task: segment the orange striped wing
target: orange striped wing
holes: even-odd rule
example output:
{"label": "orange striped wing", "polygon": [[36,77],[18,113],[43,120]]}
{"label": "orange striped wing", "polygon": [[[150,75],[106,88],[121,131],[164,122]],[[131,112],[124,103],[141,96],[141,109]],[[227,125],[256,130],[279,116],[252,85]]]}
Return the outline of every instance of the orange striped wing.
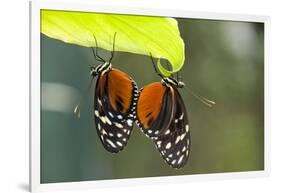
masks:
{"label": "orange striped wing", "polygon": [[169,87],[163,85],[159,82],[155,82],[157,83],[152,83],[146,86],[141,90],[139,98],[137,105],[137,124],[146,135],[150,137],[156,137],[164,133],[167,129],[174,115],[174,109],[173,105],[174,97],[173,93]]}

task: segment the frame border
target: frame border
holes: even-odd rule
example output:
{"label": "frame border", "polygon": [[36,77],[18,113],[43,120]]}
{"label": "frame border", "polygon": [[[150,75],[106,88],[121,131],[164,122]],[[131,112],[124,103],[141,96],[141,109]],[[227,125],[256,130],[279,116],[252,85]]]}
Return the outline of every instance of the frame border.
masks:
{"label": "frame border", "polygon": [[[30,14],[29,13],[30,28],[29,41],[30,39],[29,52],[29,83],[30,87],[29,94],[29,167],[29,188],[31,192],[53,191],[64,190],[74,190],[96,188],[106,188],[128,186],[172,183],[183,183],[197,181],[203,181],[247,178],[266,177],[270,175],[270,124],[270,78],[269,74],[270,68],[270,56],[269,54],[270,40],[269,34],[270,30],[270,18],[267,16],[240,14],[233,14],[206,12],[199,12],[183,10],[144,8],[140,7],[118,6],[112,6],[94,3],[84,2],[46,1],[35,1],[29,2]],[[40,128],[40,100],[40,46],[40,9],[61,10],[65,10],[91,12],[126,14],[175,17],[196,19],[217,20],[264,23],[264,114],[264,170],[258,171],[237,172],[227,173],[200,174],[176,176],[154,177],[123,179],[104,180],[94,181],[68,182],[60,183],[40,184]]]}

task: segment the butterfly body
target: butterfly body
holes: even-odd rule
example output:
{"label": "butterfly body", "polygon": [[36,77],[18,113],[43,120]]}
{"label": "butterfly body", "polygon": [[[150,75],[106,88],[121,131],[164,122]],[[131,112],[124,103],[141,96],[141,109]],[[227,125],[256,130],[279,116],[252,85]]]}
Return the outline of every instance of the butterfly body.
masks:
{"label": "butterfly body", "polygon": [[99,137],[103,145],[106,150],[113,153],[117,153],[123,149],[126,145],[131,133],[136,117],[135,112],[138,95],[138,89],[136,84],[128,75],[121,71],[116,69],[112,68],[110,63],[105,62],[105,63],[91,69],[91,74],[93,77],[98,76],[95,89],[94,104],[94,116],[95,124],[97,131]]}
{"label": "butterfly body", "polygon": [[182,168],[188,160],[190,148],[190,135],[187,114],[183,100],[177,89],[184,86],[184,83],[176,80],[170,77],[162,77],[161,82],[155,82],[148,85],[141,89],[137,106],[137,120],[136,122],[146,136],[153,140],[162,157],[168,164],[174,168]]}

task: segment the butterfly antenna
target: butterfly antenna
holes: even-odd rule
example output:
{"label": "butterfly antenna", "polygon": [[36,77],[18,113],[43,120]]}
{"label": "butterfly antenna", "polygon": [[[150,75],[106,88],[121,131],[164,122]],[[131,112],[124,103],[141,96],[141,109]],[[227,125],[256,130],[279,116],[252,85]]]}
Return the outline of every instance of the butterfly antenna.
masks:
{"label": "butterfly antenna", "polygon": [[186,85],[187,90],[193,95],[191,96],[193,96],[206,105],[211,108],[212,106],[216,104],[215,102],[204,97],[198,94],[193,91],[192,90],[191,88]]}
{"label": "butterfly antenna", "polygon": [[163,77],[163,75],[162,74],[158,72],[156,65],[153,59],[152,53],[150,51],[150,57],[155,71],[162,79]]}
{"label": "butterfly antenna", "polygon": [[111,54],[111,59],[110,57],[109,62],[110,64],[114,56],[115,50],[115,43],[117,32],[114,33],[113,42],[113,48]]}
{"label": "butterfly antenna", "polygon": [[[85,101],[85,94],[84,97],[81,96],[78,103],[76,105],[73,112],[74,112],[74,114],[78,117],[76,118],[80,118],[81,114],[81,108],[80,108],[82,103]],[[87,91],[88,95],[91,89],[94,78],[93,76],[87,88],[86,93]]]}

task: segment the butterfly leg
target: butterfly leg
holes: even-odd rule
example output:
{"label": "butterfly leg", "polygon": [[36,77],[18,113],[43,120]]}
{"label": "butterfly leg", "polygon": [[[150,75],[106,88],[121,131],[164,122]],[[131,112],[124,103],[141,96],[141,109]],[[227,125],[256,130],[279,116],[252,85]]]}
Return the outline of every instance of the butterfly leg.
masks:
{"label": "butterfly leg", "polygon": [[150,57],[155,71],[162,79],[163,77],[163,75],[158,71],[155,63],[153,59],[152,53],[150,51]]}
{"label": "butterfly leg", "polygon": [[101,62],[105,63],[105,60],[101,58],[98,54],[98,43],[96,38],[94,34],[93,33],[94,40],[95,38],[95,42],[96,46],[95,44],[96,50],[96,52],[92,46],[91,48],[93,53],[96,60]]}
{"label": "butterfly leg", "polygon": [[115,41],[117,33],[117,32],[114,33],[113,42],[113,48],[111,52],[111,59],[110,57],[109,62],[110,64],[114,56],[115,50]]}

